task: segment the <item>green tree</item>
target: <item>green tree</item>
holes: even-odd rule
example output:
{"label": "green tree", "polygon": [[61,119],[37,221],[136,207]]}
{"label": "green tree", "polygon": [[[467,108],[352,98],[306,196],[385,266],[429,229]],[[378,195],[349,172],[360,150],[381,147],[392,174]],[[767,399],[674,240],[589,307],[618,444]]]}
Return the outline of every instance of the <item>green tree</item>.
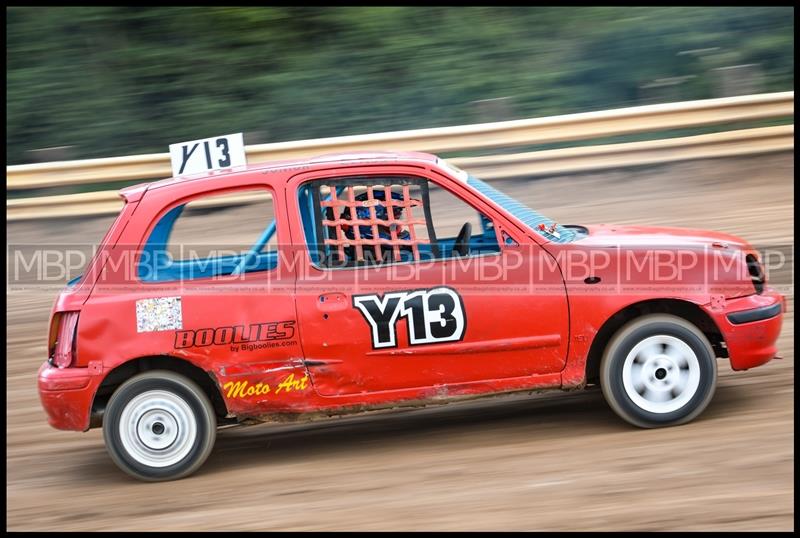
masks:
{"label": "green tree", "polygon": [[[261,133],[266,142],[470,123],[476,121],[474,101],[509,96],[516,117],[529,117],[635,105],[641,102],[643,85],[658,78],[681,77],[680,99],[713,98],[712,68],[750,62],[762,67],[767,92],[793,89],[793,8],[692,8],[352,7],[187,8],[171,7],[65,7],[29,8],[7,8],[7,164],[30,162],[30,149],[72,145],[75,159],[165,151],[169,143],[231,132]],[[696,49],[714,49],[714,55],[682,54]]]}

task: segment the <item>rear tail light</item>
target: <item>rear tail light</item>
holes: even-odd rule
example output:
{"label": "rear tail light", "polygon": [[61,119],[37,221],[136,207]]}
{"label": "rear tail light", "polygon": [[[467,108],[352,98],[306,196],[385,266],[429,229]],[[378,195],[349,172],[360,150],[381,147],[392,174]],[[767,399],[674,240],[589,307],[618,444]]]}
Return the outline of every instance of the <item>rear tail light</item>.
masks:
{"label": "rear tail light", "polygon": [[766,277],[762,267],[757,258],[752,254],[748,254],[746,257],[746,262],[749,274],[757,294],[761,294],[763,292],[766,281]]}
{"label": "rear tail light", "polygon": [[76,330],[79,314],[77,311],[55,313],[51,327],[49,347],[50,353],[50,363],[59,368],[65,368],[71,365],[75,359]]}

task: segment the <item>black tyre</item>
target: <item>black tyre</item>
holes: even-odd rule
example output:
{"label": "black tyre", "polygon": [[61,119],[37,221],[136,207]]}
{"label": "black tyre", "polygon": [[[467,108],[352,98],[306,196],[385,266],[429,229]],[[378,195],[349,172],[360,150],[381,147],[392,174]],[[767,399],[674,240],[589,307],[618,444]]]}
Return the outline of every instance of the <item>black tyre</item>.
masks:
{"label": "black tyre", "polygon": [[113,461],[126,473],[145,481],[171,480],[185,477],[197,470],[209,456],[216,438],[216,418],[213,407],[207,396],[196,383],[177,373],[165,370],[153,370],[138,375],[128,380],[115,391],[109,400],[103,420],[103,433],[106,446]]}
{"label": "black tyre", "polygon": [[652,428],[686,423],[698,416],[706,407],[714,395],[717,378],[717,366],[714,352],[706,337],[696,326],[677,316],[662,314],[651,314],[629,322],[614,335],[605,350],[600,369],[600,382],[605,399],[617,414],[630,423],[643,428]]}

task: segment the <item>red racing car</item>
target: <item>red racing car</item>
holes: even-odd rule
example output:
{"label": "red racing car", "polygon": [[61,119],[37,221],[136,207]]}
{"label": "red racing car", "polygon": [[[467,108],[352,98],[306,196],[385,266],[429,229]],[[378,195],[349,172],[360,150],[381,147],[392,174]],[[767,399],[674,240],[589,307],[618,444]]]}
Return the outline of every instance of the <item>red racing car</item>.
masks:
{"label": "red racing car", "polygon": [[[312,418],[403,406],[424,405],[505,392],[579,388],[599,384],[608,403],[622,419],[644,428],[682,424],[701,414],[715,392],[718,358],[727,359],[734,370],[746,370],[773,359],[785,309],[785,298],[767,286],[758,252],[738,237],[697,230],[649,227],[560,225],[433,155],[418,153],[364,153],[237,167],[125,188],[120,192],[125,205],[83,273],[59,295],[51,312],[48,359],[37,373],[41,400],[53,428],[84,431],[101,425],[109,454],[120,468],[138,478],[150,481],[183,478],[199,468],[212,450],[218,425]],[[203,243],[212,232],[223,234],[239,247],[221,251]],[[190,223],[206,223],[205,231],[185,242],[178,239]],[[250,239],[238,234],[248,221],[261,231]],[[238,208],[237,218],[224,217],[232,205]],[[259,196],[264,206],[248,205]]]}

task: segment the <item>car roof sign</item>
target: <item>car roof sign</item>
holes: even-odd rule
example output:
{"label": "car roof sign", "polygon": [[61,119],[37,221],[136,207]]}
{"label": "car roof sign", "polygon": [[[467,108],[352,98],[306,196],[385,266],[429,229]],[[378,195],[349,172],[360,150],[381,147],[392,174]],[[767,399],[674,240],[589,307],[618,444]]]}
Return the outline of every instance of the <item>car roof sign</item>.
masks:
{"label": "car roof sign", "polygon": [[173,144],[169,146],[173,177],[177,177],[208,172],[214,170],[226,169],[246,165],[246,157],[242,133],[233,134]]}

